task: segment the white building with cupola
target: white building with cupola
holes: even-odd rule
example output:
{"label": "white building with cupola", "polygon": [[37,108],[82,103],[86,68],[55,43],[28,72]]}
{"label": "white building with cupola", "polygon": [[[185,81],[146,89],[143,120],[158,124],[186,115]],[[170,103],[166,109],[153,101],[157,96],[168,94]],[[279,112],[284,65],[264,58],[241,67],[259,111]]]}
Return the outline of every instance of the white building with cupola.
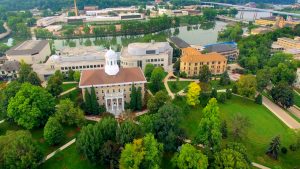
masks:
{"label": "white building with cupola", "polygon": [[82,91],[83,95],[85,95],[85,92],[90,92],[92,87],[94,87],[96,92],[97,100],[99,104],[105,106],[106,110],[118,117],[125,109],[125,104],[130,102],[130,97],[132,85],[133,85],[137,88],[141,88],[142,94],[142,100],[144,100],[145,83],[147,83],[146,79],[141,68],[139,67],[129,67],[127,68],[119,67],[118,62],[118,54],[111,49],[106,52],[105,57],[105,62],[104,68],[102,67],[95,69],[87,70],[83,70],[81,74],[81,78],[79,83],[79,87]]}

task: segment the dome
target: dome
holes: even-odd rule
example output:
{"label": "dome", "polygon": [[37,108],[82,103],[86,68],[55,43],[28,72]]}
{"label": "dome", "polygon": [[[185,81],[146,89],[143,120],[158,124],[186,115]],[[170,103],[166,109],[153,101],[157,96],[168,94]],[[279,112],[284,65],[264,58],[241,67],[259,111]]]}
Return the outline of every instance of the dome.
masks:
{"label": "dome", "polygon": [[49,59],[49,61],[54,62],[58,62],[60,60],[60,56],[56,55],[52,55]]}
{"label": "dome", "polygon": [[117,55],[116,52],[111,49],[110,49],[106,52],[105,57],[107,59],[117,59]]}

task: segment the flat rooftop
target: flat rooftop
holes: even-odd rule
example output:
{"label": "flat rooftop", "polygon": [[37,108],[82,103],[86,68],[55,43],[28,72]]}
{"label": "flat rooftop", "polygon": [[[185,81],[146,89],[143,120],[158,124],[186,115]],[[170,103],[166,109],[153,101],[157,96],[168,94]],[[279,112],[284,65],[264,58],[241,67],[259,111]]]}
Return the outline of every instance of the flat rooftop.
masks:
{"label": "flat rooftop", "polygon": [[28,40],[26,41],[21,43],[15,46],[6,52],[7,55],[31,55],[38,54],[47,44],[48,46],[48,41],[46,40]]}

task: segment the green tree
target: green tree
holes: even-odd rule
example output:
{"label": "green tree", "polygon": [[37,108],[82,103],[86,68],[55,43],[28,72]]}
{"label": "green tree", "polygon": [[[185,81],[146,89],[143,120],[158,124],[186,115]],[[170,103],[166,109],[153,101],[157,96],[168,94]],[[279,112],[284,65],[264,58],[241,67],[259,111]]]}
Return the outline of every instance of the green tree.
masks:
{"label": "green tree", "polygon": [[236,139],[241,139],[245,137],[246,137],[248,129],[252,126],[251,125],[249,118],[241,115],[242,114],[238,114],[233,116],[232,125],[232,130],[233,138]]}
{"label": "green tree", "polygon": [[203,110],[203,116],[200,121],[196,138],[196,142],[204,144],[208,150],[209,149],[212,148],[212,151],[216,152],[220,149],[222,136],[221,129],[221,124],[219,114],[219,108],[217,104],[217,100],[214,98],[212,98],[207,105]]}
{"label": "green tree", "polygon": [[19,76],[17,80],[18,80],[18,82],[22,83],[27,82],[28,78],[28,76],[32,70],[32,68],[30,67],[31,66],[22,61],[20,64]]}
{"label": "green tree", "polygon": [[69,99],[63,99],[65,100],[60,100],[59,105],[58,103],[57,108],[55,113],[55,117],[61,124],[72,125],[82,126],[84,124],[85,120],[84,114],[82,110],[78,107],[75,106],[73,102]]}
{"label": "green tree", "polygon": [[136,110],[137,108],[137,90],[134,84],[132,84],[130,98],[130,107],[132,110]]}
{"label": "green tree", "polygon": [[208,158],[204,155],[198,150],[191,145],[189,144],[183,144],[179,153],[175,153],[174,158],[173,156],[172,161],[173,165],[179,169],[186,169],[190,168],[199,169],[207,169],[208,167]]}
{"label": "green tree", "polygon": [[189,83],[188,90],[186,98],[187,96],[187,104],[193,106],[195,106],[199,104],[200,102],[199,97],[201,89],[199,85],[195,82],[194,82],[190,84]]}
{"label": "green tree", "polygon": [[35,127],[43,126],[46,122],[47,121],[49,116],[53,114],[55,106],[55,102],[53,97],[44,89],[42,87],[34,86],[28,83],[24,83],[14,97],[10,99],[8,106],[7,113],[8,117],[12,118],[17,124],[26,128],[27,129],[31,129]]}
{"label": "green tree", "polygon": [[85,90],[84,93],[84,108],[86,113],[91,114],[91,110],[92,112],[91,107],[92,107],[91,104],[91,96],[89,91],[87,90],[89,89],[83,89]]}
{"label": "green tree", "polygon": [[22,84],[16,81],[12,81],[11,83],[7,84],[7,86],[2,90],[0,90],[0,108],[1,112],[0,116],[4,118],[7,116],[7,109],[9,102],[10,99],[13,98],[20,89]]}
{"label": "green tree", "polygon": [[75,71],[73,75],[73,77],[74,81],[79,82],[80,80],[80,75],[81,77],[80,71]]}
{"label": "green tree", "polygon": [[232,97],[232,91],[230,89],[226,89],[226,97],[227,99],[231,99]]}
{"label": "green tree", "polygon": [[255,77],[252,75],[242,75],[237,83],[238,91],[239,94],[246,97],[253,98],[256,92],[256,89],[257,85]]}
{"label": "green tree", "polygon": [[278,159],[279,152],[280,148],[280,138],[279,136],[275,136],[277,137],[273,138],[267,151],[266,154],[272,158],[276,160]]}
{"label": "green tree", "polygon": [[50,76],[49,80],[48,81],[46,89],[47,89],[49,93],[51,93],[54,97],[58,97],[63,90],[62,86],[63,80],[63,76],[60,71],[56,71],[54,75]]}
{"label": "green tree", "polygon": [[162,158],[163,148],[163,144],[162,144],[158,142],[157,141],[152,134],[148,134],[142,139],[140,139],[134,140],[132,144],[126,144],[125,149],[122,151],[120,159],[120,169],[136,169],[140,168],[151,169],[155,169],[160,168],[160,166]]}
{"label": "green tree", "polygon": [[258,105],[262,105],[262,96],[263,95],[259,94],[255,97],[255,103],[260,104]]}
{"label": "green tree", "polygon": [[71,69],[70,68],[67,72],[68,78],[68,80],[74,80],[74,77],[75,71]]}
{"label": "green tree", "polygon": [[291,107],[294,103],[293,89],[285,82],[281,82],[275,86],[271,89],[270,94],[275,103],[276,103],[285,108],[287,108]]}
{"label": "green tree", "polygon": [[267,67],[263,69],[257,71],[256,78],[257,84],[257,88],[259,91],[263,91],[267,86],[271,84],[271,77],[272,77],[270,68]]}
{"label": "green tree", "polygon": [[136,101],[136,109],[138,110],[142,110],[143,105],[142,98],[142,88],[140,87],[139,86],[137,90]]}
{"label": "green tree", "polygon": [[207,20],[212,21],[210,20],[214,20],[217,15],[217,11],[215,9],[209,8],[205,8],[203,11],[203,17]]}
{"label": "green tree", "polygon": [[225,103],[227,98],[226,97],[226,93],[222,92],[222,94],[221,92],[217,99],[218,101],[219,102],[224,104]]}
{"label": "green tree", "polygon": [[60,144],[64,137],[64,132],[63,128],[59,122],[55,117],[50,117],[47,122],[44,128],[44,134],[43,132],[44,138],[49,145],[55,145]]}
{"label": "green tree", "polygon": [[206,83],[210,81],[212,75],[210,69],[209,71],[209,67],[206,65],[205,65],[200,69],[199,78],[200,82],[204,82]]}
{"label": "green tree", "polygon": [[217,99],[218,98],[218,94],[216,89],[214,89],[216,88],[212,89],[210,96],[212,98],[216,98]]}
{"label": "green tree", "polygon": [[163,83],[162,85],[162,81],[164,77],[164,71],[162,67],[156,67],[156,69],[155,67],[153,71],[152,71],[150,80],[152,89],[154,92],[155,93],[162,89]]}
{"label": "green tree", "polygon": [[215,161],[214,164],[214,168],[219,169],[229,168],[234,169],[250,169],[250,166],[242,154],[237,151],[230,149],[225,149],[220,152],[217,152],[214,156]]}
{"label": "green tree", "polygon": [[238,152],[242,154],[244,158],[248,163],[250,166],[251,164],[251,162],[248,156],[246,147],[242,144],[240,143],[234,142],[230,142],[226,145],[226,149],[231,149]]}
{"label": "green tree", "polygon": [[89,113],[96,115],[100,114],[101,113],[103,112],[99,112],[103,109],[100,109],[99,103],[98,103],[96,94],[95,89],[94,87],[91,87],[90,98],[91,103],[90,104],[91,107],[90,108],[91,112]]}
{"label": "green tree", "polygon": [[157,113],[149,115],[144,116],[140,119],[141,127],[142,131],[145,133],[153,133],[155,137],[159,140],[158,141],[163,143],[166,151],[172,151],[176,150],[179,145],[181,145],[181,141],[177,138],[182,136],[182,132],[179,127],[179,123],[180,121],[179,117],[182,112],[182,110],[178,107],[169,103],[161,107]]}
{"label": "green tree", "polygon": [[221,124],[221,128],[222,138],[225,139],[228,137],[228,132],[227,123],[224,119]]}
{"label": "green tree", "polygon": [[154,95],[154,96],[149,99],[147,103],[147,107],[150,112],[157,112],[159,109],[161,107],[166,103],[171,100],[170,96],[165,92],[164,91],[160,91],[158,92]]}
{"label": "green tree", "polygon": [[230,80],[229,76],[227,71],[226,71],[221,75],[220,79],[219,84],[223,86],[229,85],[231,83]]}
{"label": "green tree", "polygon": [[0,136],[0,142],[7,141],[1,153],[1,154],[3,158],[3,168],[11,168],[26,169],[30,168],[33,169],[38,168],[39,165],[43,158],[43,155],[37,144],[34,142],[29,132],[27,131],[8,131],[5,136]]}
{"label": "green tree", "polygon": [[124,144],[129,143],[133,141],[136,136],[138,136],[138,130],[136,125],[131,121],[125,121],[120,124],[120,127],[117,131],[117,138],[118,142],[122,145],[126,145]]}
{"label": "green tree", "polygon": [[108,145],[108,142],[114,142],[115,145],[116,137],[116,133],[118,126],[117,122],[114,118],[108,117],[106,117],[94,125],[89,124],[88,126],[84,126],[81,131],[77,138],[76,144],[79,151],[81,153],[90,161],[95,164],[100,163],[108,164],[106,162],[111,160],[112,159],[107,159],[107,157],[111,157],[107,154],[107,148],[103,148]]}
{"label": "green tree", "polygon": [[41,86],[41,81],[38,76],[36,72],[31,71],[28,75],[27,80],[27,82],[31,83],[32,85]]}
{"label": "green tree", "polygon": [[144,73],[147,79],[149,80],[151,77],[151,75],[153,71],[155,68],[156,67],[152,64],[146,64]]}
{"label": "green tree", "polygon": [[272,78],[271,79],[274,84],[278,84],[280,82],[286,82],[290,85],[292,85],[294,82],[296,78],[296,74],[295,70],[288,67],[289,66],[283,63],[279,63],[278,66],[271,69]]}

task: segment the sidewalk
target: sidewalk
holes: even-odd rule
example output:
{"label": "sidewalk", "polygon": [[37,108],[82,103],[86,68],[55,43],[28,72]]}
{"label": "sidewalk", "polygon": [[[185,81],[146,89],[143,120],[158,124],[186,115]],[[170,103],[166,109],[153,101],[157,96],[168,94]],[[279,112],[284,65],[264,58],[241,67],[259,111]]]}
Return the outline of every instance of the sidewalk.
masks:
{"label": "sidewalk", "polygon": [[280,107],[264,96],[263,97],[263,105],[267,108],[276,116],[290,128],[293,129],[300,129],[300,123],[298,122],[294,119],[284,110]]}
{"label": "sidewalk", "polygon": [[75,90],[76,90],[77,87],[73,87],[75,88],[72,88],[60,94],[59,96],[62,96],[71,92]]}
{"label": "sidewalk", "polygon": [[76,142],[76,139],[74,139],[70,141],[55,151],[46,156],[44,160],[42,161],[44,162],[48,160],[54,156],[54,155],[60,151],[61,151],[72,145],[72,144]]}

